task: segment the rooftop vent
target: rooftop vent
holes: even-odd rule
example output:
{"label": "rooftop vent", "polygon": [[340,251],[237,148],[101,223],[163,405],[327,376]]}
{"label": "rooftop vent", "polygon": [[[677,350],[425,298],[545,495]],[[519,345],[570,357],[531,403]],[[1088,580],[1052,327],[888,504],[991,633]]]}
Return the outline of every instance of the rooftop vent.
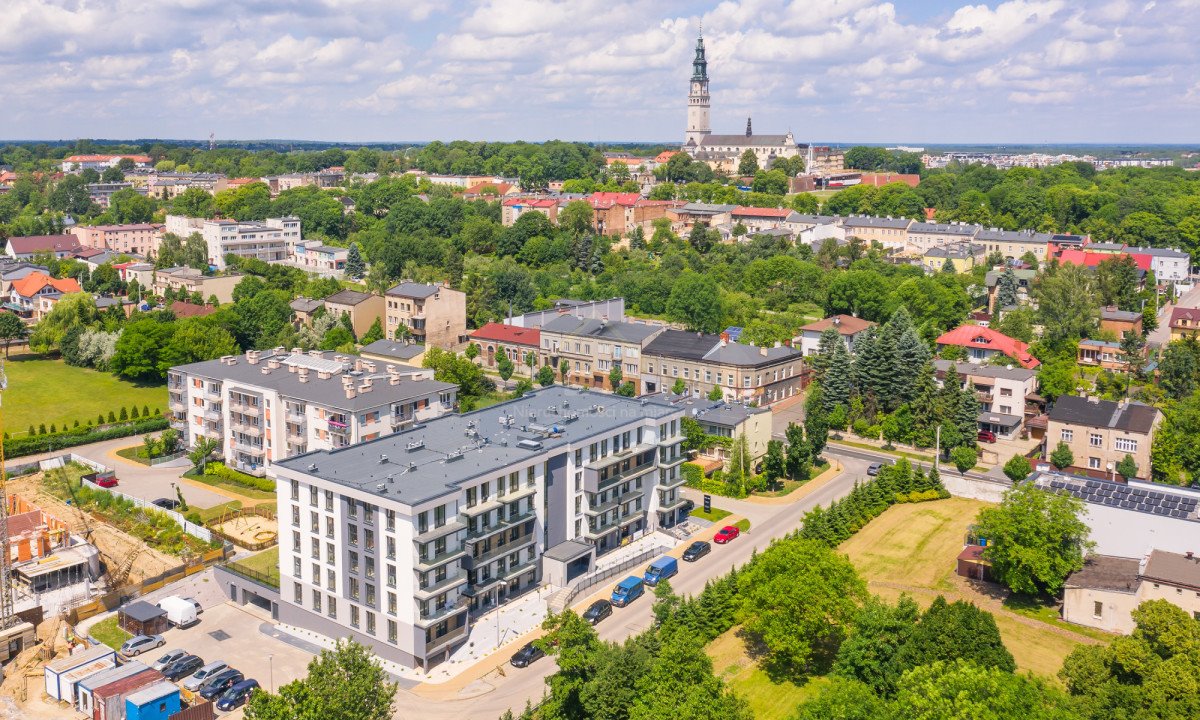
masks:
{"label": "rooftop vent", "polygon": [[446,461],[449,462],[459,460],[463,458],[464,456],[463,450],[459,449],[450,452],[446,457]]}
{"label": "rooftop vent", "polygon": [[539,441],[527,438],[525,439],[521,439],[517,444],[518,447],[528,450],[539,450],[543,448],[543,444]]}
{"label": "rooftop vent", "polygon": [[307,468],[309,472],[313,472],[317,471],[318,467],[315,463],[310,463]]}
{"label": "rooftop vent", "polygon": [[422,448],[426,445],[422,439],[418,439],[408,442],[406,445],[406,451],[411,452]]}
{"label": "rooftop vent", "polygon": [[379,459],[379,463],[382,464],[386,464],[388,461],[388,455],[384,454],[381,454]]}

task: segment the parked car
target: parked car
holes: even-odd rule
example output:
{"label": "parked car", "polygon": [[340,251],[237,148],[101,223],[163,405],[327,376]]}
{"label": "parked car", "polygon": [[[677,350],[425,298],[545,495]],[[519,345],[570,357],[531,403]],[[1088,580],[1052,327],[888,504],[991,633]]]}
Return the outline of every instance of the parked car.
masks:
{"label": "parked car", "polygon": [[624,607],[644,594],[644,584],[643,579],[635,576],[629,576],[616,585],[611,596],[611,602],[618,607]]}
{"label": "parked car", "polygon": [[987,430],[980,430],[977,435],[977,440],[980,442],[995,443],[997,440],[995,433]]}
{"label": "parked car", "polygon": [[198,656],[189,654],[182,658],[173,662],[165,667],[161,671],[165,678],[172,681],[177,681],[193,673],[203,667],[204,663],[203,659]]}
{"label": "parked car", "polygon": [[149,650],[155,649],[164,645],[165,641],[162,635],[138,635],[129,639],[123,643],[120,649],[120,654],[126,657],[133,657]]}
{"label": "parked car", "polygon": [[183,684],[183,688],[194,692],[199,690],[204,682],[209,678],[228,668],[228,664],[222,661],[213,661],[195,671]]}
{"label": "parked car", "polygon": [[253,690],[259,688],[258,682],[254,679],[248,679],[237,683],[227,690],[216,703],[216,709],[220,711],[225,712],[232,710],[244,704]]}
{"label": "parked car", "polygon": [[204,684],[199,693],[202,698],[208,700],[214,700],[220,697],[233,686],[244,680],[243,672],[230,668],[211,676],[211,679]]}
{"label": "parked car", "polygon": [[176,510],[180,505],[178,500],[166,498],[159,498],[151,501],[151,504],[165,510]]}
{"label": "parked car", "polygon": [[168,652],[151,665],[151,669],[162,671],[165,667],[189,654],[186,650],[180,649]]}
{"label": "parked car", "polygon": [[177,596],[168,596],[158,601],[155,606],[167,612],[167,622],[174,627],[187,628],[199,622],[198,615],[194,602]]}
{"label": "parked car", "polygon": [[182,599],[193,604],[196,613],[199,614],[203,613],[203,609],[200,603],[195,599],[191,597],[185,597]]}
{"label": "parked car", "polygon": [[685,551],[682,557],[685,562],[693,562],[706,555],[711,551],[711,547],[710,543],[703,541],[694,541]]}
{"label": "parked car", "polygon": [[670,578],[677,574],[678,570],[678,561],[673,557],[669,556],[665,556],[656,559],[651,562],[644,573],[644,579],[647,584],[653,587],[660,581]]}
{"label": "parked car", "polygon": [[730,525],[724,527],[715,534],[714,538],[714,542],[718,544],[724,544],[736,538],[740,535],[740,530],[735,526]]}
{"label": "parked car", "polygon": [[82,476],[82,480],[87,480],[103,488],[110,488],[118,486],[118,480],[114,472],[110,471],[102,472],[89,473]]}
{"label": "parked car", "polygon": [[510,660],[512,666],[518,668],[523,668],[543,657],[546,653],[532,643],[534,642],[529,642],[517,651]]}
{"label": "parked car", "polygon": [[594,625],[612,614],[612,604],[607,600],[601,599],[592,603],[583,614],[582,618]]}
{"label": "parked car", "polygon": [[877,476],[883,465],[882,463],[872,463],[867,470],[867,474],[870,476]]}

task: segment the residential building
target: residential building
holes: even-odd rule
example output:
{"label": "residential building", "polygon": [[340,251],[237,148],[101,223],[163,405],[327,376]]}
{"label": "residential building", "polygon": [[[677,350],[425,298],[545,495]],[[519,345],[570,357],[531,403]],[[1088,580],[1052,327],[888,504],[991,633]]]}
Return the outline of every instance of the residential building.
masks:
{"label": "residential building", "polygon": [[924,255],[934,248],[950,245],[971,244],[980,230],[980,226],[963,223],[946,223],[914,222],[908,227],[907,244],[907,251],[917,255]]}
{"label": "residential building", "polygon": [[[1116,342],[1093,339],[1084,339],[1079,341],[1077,348],[1077,365],[1100,367],[1104,369],[1124,372],[1129,369],[1129,363],[1125,358],[1120,343]],[[1143,347],[1142,356],[1146,353]]]}
{"label": "residential building", "polygon": [[199,233],[206,243],[209,263],[219,270],[225,268],[225,256],[229,254],[258,259],[268,262],[285,262],[292,256],[294,246],[301,241],[301,221],[296,217],[269,218],[264,221],[239,221],[223,219],[211,220],[172,215],[166,215],[165,231],[185,239],[194,233]]}
{"label": "residential building", "polygon": [[964,386],[973,384],[981,409],[978,419],[979,429],[995,433],[999,437],[1014,438],[1022,428],[1025,420],[1038,414],[1040,398],[1036,395],[1037,385],[1037,376],[1035,371],[1019,367],[975,364],[938,359],[933,362],[938,380],[944,382],[945,376],[952,364]]}
{"label": "residential building", "polygon": [[1061,441],[1070,448],[1074,457],[1073,467],[1082,470],[1085,474],[1112,475],[1117,464],[1128,454],[1136,461],[1139,477],[1150,477],[1151,446],[1154,436],[1164,417],[1157,408],[1134,401],[1117,402],[1092,398],[1064,395],[1056,400],[1048,414],[1048,426],[1044,451],[1046,458]]}
{"label": "residential building", "polygon": [[[54,278],[44,272],[34,272],[12,282],[8,298],[9,307],[19,315],[35,323],[44,317],[62,295],[82,292],[82,288],[74,278]],[[43,304],[43,300],[48,300],[50,304]]]}
{"label": "residential building", "polygon": [[1001,354],[1006,356],[1023,367],[1029,369],[1039,366],[1041,362],[1029,353],[1028,345],[991,328],[967,324],[953,329],[940,336],[936,342],[939,348],[950,346],[964,347],[967,360],[973,363],[989,362],[994,356]]}
{"label": "residential building", "polygon": [[748,231],[747,235],[752,235],[758,232],[782,228],[787,226],[789,218],[794,215],[799,218],[799,214],[788,208],[767,208],[745,207],[740,206],[731,211],[731,222],[736,224],[740,223]]}
{"label": "residential building", "polygon": [[216,439],[229,466],[260,475],[274,462],[317,449],[340,448],[397,432],[450,411],[456,401],[456,386],[433,380],[431,371],[391,366],[379,367],[375,362],[319,351],[304,352],[279,348],[174,367],[168,372],[169,407],[173,426],[180,431],[187,446],[193,446],[200,436]]}
{"label": "residential building", "polygon": [[[744,436],[752,465],[756,465],[766,454],[768,444],[772,438],[772,412],[769,408],[752,406],[742,403],[727,403],[723,401],[710,401],[702,397],[668,395],[667,399],[676,407],[684,409],[685,415],[696,421],[705,434],[737,441]],[[732,450],[722,445],[715,445],[700,451],[694,460],[707,474],[719,469],[727,469]]]}
{"label": "residential building", "polygon": [[1130,333],[1141,336],[1143,326],[1143,317],[1141,313],[1130,311],[1123,311],[1114,306],[1109,306],[1101,309],[1100,314],[1100,330],[1112,332],[1118,338],[1124,337],[1125,334]]}
{"label": "residential building", "polygon": [[293,248],[292,262],[303,269],[325,275],[331,275],[340,276],[345,268],[349,252],[348,248],[331,246],[309,241],[299,241]]}
{"label": "residential building", "polygon": [[390,340],[385,338],[368,344],[362,347],[359,352],[359,356],[365,360],[371,360],[380,363],[420,368],[423,364],[424,357],[427,346],[406,340]]}
{"label": "residential building", "polygon": [[32,260],[38,253],[50,253],[60,259],[71,256],[82,248],[79,239],[72,233],[62,235],[51,235],[12,237],[8,238],[5,245],[5,255],[16,260]]}
{"label": "residential building", "polygon": [[540,329],[540,344],[542,353],[557,370],[565,360],[570,368],[566,381],[572,384],[614,391],[610,375],[615,368],[620,368],[623,382],[631,382],[636,394],[646,393],[640,361],[643,350],[652,339],[664,330],[663,326],[625,321],[584,318],[573,315],[562,315],[542,325]]}
{"label": "residential building", "polygon": [[984,261],[985,257],[983,246],[966,242],[961,242],[931,247],[923,254],[922,263],[928,272],[935,273],[943,270],[948,261],[956,273],[965,273]]}
{"label": "residential building", "polygon": [[546,216],[552,224],[557,224],[557,215],[559,207],[559,201],[551,198],[508,198],[501,203],[501,220],[503,225],[507,227],[513,225],[519,217],[527,212],[538,212]]}
{"label": "residential building", "polygon": [[143,195],[147,194],[145,188],[135,188],[132,183],[124,182],[103,182],[99,183],[91,183],[86,186],[91,201],[104,209],[109,209],[111,202],[111,197],[119,191],[128,189]]}
{"label": "residential building", "polygon": [[544,584],[559,587],[594,568],[595,557],[645,533],[674,525],[686,516],[683,496],[681,411],[665,403],[591,394],[556,385],[476,412],[443,416],[405,433],[341,449],[315,451],[274,464],[280,523],[280,622],[285,629],[315,633],[331,639],[350,637],[387,661],[428,670],[466,640],[475,617]]}
{"label": "residential building", "polygon": [[838,245],[843,245],[847,244],[846,235],[846,229],[835,222],[833,218],[827,218],[828,222],[801,228],[796,234],[796,244],[809,246],[815,251],[819,251],[826,242],[831,240]]}
{"label": "residential building", "polygon": [[157,255],[165,226],[157,224],[141,223],[136,224],[101,225],[93,226],[76,226],[71,230],[82,246],[90,248],[106,249],[114,252],[140,256]]}
{"label": "residential building", "polygon": [[293,324],[298,329],[303,326],[311,327],[314,319],[318,310],[323,310],[324,306],[323,300],[300,296],[291,301],[289,305],[293,312]]}
{"label": "residential building", "polygon": [[845,169],[844,151],[840,148],[836,148],[828,146],[813,146],[809,163],[807,163],[806,172],[813,175],[822,176],[832,173],[840,172]]}
{"label": "residential building", "polygon": [[1161,284],[1170,283],[1190,288],[1191,284],[1191,273],[1190,254],[1178,248],[1154,248],[1128,247],[1126,251],[1133,255],[1141,255],[1150,257],[1150,268],[1153,272],[1157,282]]}
{"label": "residential building", "polygon": [[793,396],[802,391],[804,380],[804,366],[799,349],[777,344],[773,347],[748,345],[729,341],[728,334],[714,335],[677,330],[665,330],[646,345],[642,353],[642,372],[644,380],[644,392],[648,394],[672,390],[677,380],[682,380],[686,394],[705,398],[716,386],[722,390],[725,401],[767,405]]}
{"label": "residential building", "polygon": [[530,328],[539,328],[546,323],[562,315],[572,315],[580,318],[612,321],[621,321],[625,319],[625,298],[617,297],[603,300],[583,301],[566,298],[554,300],[553,307],[547,310],[534,311],[518,316],[507,318],[506,323],[517,327]]}
{"label": "residential building", "polygon": [[148,167],[153,161],[150,156],[137,154],[129,155],[86,154],[84,155],[74,155],[64,158],[60,163],[62,172],[77,173],[85,169],[92,169],[102,172],[106,169],[117,166],[122,159],[130,159],[136,167]]}
{"label": "residential building", "polygon": [[845,343],[848,350],[853,350],[853,345],[857,338],[869,328],[875,327],[876,323],[840,313],[801,327],[794,341],[804,357],[812,356],[818,353],[820,337],[828,328],[835,328]]}
{"label": "residential building", "polygon": [[851,216],[843,219],[842,226],[845,231],[847,238],[857,237],[869,244],[877,241],[885,250],[903,250],[907,247],[909,228],[913,223],[912,219],[886,217],[882,218],[869,216]]}
{"label": "residential building", "polygon": [[262,179],[269,187],[272,198],[283,192],[300,187],[311,186],[328,189],[336,187],[343,184],[346,178],[345,168],[338,166],[334,166],[309,173],[292,173],[275,176],[269,176]]}
{"label": "residential building", "polygon": [[989,255],[997,252],[1004,256],[1004,260],[1019,260],[1028,252],[1040,261],[1047,258],[1049,244],[1054,237],[1047,233],[1039,233],[1031,231],[1011,231],[994,228],[978,229],[973,241],[984,246],[985,252]]}
{"label": "residential building", "polygon": [[689,229],[697,223],[704,223],[711,227],[717,225],[725,224],[732,222],[732,213],[740,206],[734,205],[690,202],[682,206],[669,209],[666,214],[672,221],[674,227],[681,230]]}
{"label": "residential building", "polygon": [[440,283],[424,284],[405,281],[386,291],[386,319],[385,332],[387,337],[397,339],[402,336],[411,336],[419,342],[444,349],[455,349],[465,341],[466,325],[465,294]]}
{"label": "residential building", "polygon": [[174,300],[167,307],[177,319],[181,319],[195,317],[204,317],[214,313],[218,310],[215,306],[208,304],[198,304],[184,301]]}
{"label": "residential building", "polygon": [[[1014,268],[1012,272],[1017,283],[1017,298],[1016,306],[1028,305],[1031,301],[1030,291],[1032,283],[1037,274],[1036,270],[1030,269]],[[985,284],[988,296],[988,312],[993,315],[1005,309],[996,306],[999,290],[999,281],[1005,270],[988,270],[985,276]]]}
{"label": "residential building", "polygon": [[678,207],[679,203],[672,201],[661,201],[642,198],[640,193],[596,192],[587,199],[593,210],[594,224],[598,233],[613,236],[622,236],[639,226],[649,231],[654,220],[665,217],[670,209]]}
{"label": "residential building", "polygon": [[1172,341],[1191,337],[1195,338],[1200,332],[1200,309],[1175,307],[1172,311],[1169,323],[1170,337]]}
{"label": "residential building", "polygon": [[382,327],[385,310],[385,302],[383,296],[350,290],[344,290],[324,298],[323,302],[326,313],[339,320],[343,314],[348,315],[356,338],[364,336],[376,321],[380,322]]}
{"label": "residential building", "polygon": [[149,283],[139,278],[139,283],[144,288],[148,288],[156,295],[162,296],[169,289],[177,294],[182,289],[192,296],[198,293],[205,303],[214,296],[221,305],[232,302],[232,290],[246,277],[240,274],[206,275],[200,271],[189,267],[162,268],[154,269],[152,265],[148,270],[138,273],[139,276],[149,275]]}
{"label": "residential building", "polygon": [[530,353],[534,354],[535,369],[546,363],[548,356],[541,347],[540,330],[536,328],[527,328],[492,322],[486,324],[470,334],[471,341],[480,348],[479,362],[489,368],[495,368],[501,356],[507,357],[515,366],[515,375],[532,372],[526,364],[525,358]]}
{"label": "residential building", "polygon": [[145,191],[149,196],[162,200],[169,200],[191,189],[199,189],[210,194],[215,194],[228,188],[228,180],[225,175],[216,173],[166,172],[154,172],[145,178]]}
{"label": "residential building", "polygon": [[43,266],[21,261],[13,261],[4,256],[0,262],[0,296],[6,297],[11,293],[12,283],[37,272],[49,275],[49,269]]}
{"label": "residential building", "polygon": [[1093,555],[1089,557],[1083,569],[1068,577],[1064,586],[1063,618],[1069,622],[1124,634],[1131,634],[1136,626],[1131,614],[1141,603],[1153,600],[1164,600],[1179,607],[1192,617],[1200,620],[1200,559],[1191,551],[1181,554],[1154,549],[1140,559]]}

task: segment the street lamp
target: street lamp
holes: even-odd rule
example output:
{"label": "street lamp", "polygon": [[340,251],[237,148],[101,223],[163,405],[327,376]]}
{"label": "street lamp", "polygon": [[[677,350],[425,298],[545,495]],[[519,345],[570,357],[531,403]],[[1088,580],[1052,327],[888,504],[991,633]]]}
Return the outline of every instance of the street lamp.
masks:
{"label": "street lamp", "polygon": [[269,691],[273,693],[273,654],[268,654],[269,668]]}

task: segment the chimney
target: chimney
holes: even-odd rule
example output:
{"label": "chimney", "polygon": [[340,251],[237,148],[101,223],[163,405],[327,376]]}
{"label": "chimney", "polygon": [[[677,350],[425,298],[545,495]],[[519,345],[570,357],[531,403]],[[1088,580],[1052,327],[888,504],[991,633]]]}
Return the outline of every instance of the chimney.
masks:
{"label": "chimney", "polygon": [[759,350],[759,354],[765,358],[768,354],[768,349],[766,346],[762,346]]}
{"label": "chimney", "polygon": [[1186,551],[1185,556],[1188,560],[1192,560],[1193,558],[1193,551]]}
{"label": "chimney", "polygon": [[332,375],[328,371],[322,370],[318,370],[318,378],[323,380],[332,378]]}
{"label": "chimney", "polygon": [[304,353],[302,349],[298,347],[293,347],[291,350],[291,354],[294,355],[303,355]]}
{"label": "chimney", "polygon": [[264,375],[268,375],[271,373],[271,369],[269,366],[265,366],[261,368],[261,374]]}
{"label": "chimney", "polygon": [[347,399],[351,399],[355,398],[357,394],[353,385],[345,386],[345,394]]}
{"label": "chimney", "polygon": [[302,369],[298,379],[299,383],[308,383],[307,373]]}
{"label": "chimney", "polygon": [[730,338],[727,332],[722,331],[720,334],[720,338],[723,344],[729,342]]}
{"label": "chimney", "polygon": [[396,374],[389,373],[388,381],[389,385],[395,386],[400,384],[401,379],[400,375]]}
{"label": "chimney", "polygon": [[247,362],[252,365],[256,365],[259,363],[261,355],[261,351],[255,350],[247,351],[246,356]]}
{"label": "chimney", "polygon": [[834,316],[832,319],[832,323],[835,327],[840,325],[841,320],[841,316]]}

